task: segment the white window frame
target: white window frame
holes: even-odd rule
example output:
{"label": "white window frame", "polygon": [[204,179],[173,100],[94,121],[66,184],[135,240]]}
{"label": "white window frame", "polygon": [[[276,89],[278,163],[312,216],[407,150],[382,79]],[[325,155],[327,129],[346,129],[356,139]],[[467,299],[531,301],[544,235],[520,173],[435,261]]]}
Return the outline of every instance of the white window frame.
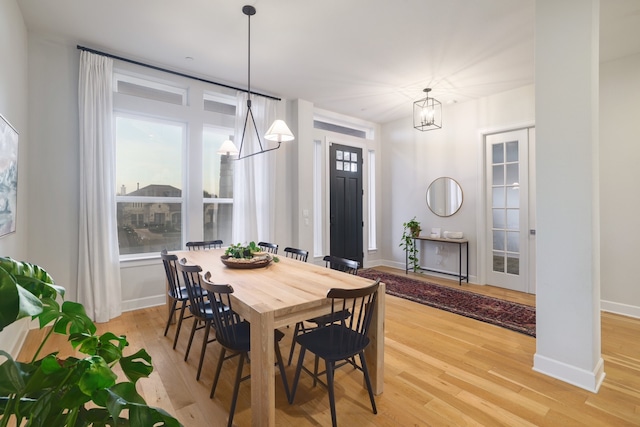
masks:
{"label": "white window frame", "polygon": [[[116,203],[129,203],[133,202],[148,203],[181,203],[181,213],[182,247],[190,240],[203,240],[203,211],[204,203],[233,204],[233,198],[204,198],[202,190],[203,186],[202,164],[195,166],[195,162],[202,162],[202,135],[206,127],[221,128],[233,135],[235,127],[235,117],[204,110],[204,99],[236,105],[235,92],[208,83],[164,73],[117,61],[114,65],[114,91],[117,90],[117,81],[123,81],[171,93],[182,95],[182,105],[152,99],[114,92],[114,115],[124,115],[174,123],[183,123],[186,134],[183,140],[182,179],[181,198],[156,198],[116,196]],[[158,254],[151,252],[119,255],[121,260],[155,258]]]}

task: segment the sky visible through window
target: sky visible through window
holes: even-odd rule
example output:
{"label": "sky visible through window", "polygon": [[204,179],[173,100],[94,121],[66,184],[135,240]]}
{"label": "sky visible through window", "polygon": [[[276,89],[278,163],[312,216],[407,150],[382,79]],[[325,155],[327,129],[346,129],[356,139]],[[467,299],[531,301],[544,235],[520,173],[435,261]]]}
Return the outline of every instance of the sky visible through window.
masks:
{"label": "sky visible through window", "polygon": [[[182,123],[118,116],[116,120],[116,194],[125,195],[150,185],[169,185],[179,189],[183,188],[183,142],[186,138],[186,125]],[[203,165],[203,190],[214,198],[219,192],[220,164],[220,156],[217,152],[223,141],[229,138],[229,131],[206,126],[203,135],[203,149],[202,153]]]}

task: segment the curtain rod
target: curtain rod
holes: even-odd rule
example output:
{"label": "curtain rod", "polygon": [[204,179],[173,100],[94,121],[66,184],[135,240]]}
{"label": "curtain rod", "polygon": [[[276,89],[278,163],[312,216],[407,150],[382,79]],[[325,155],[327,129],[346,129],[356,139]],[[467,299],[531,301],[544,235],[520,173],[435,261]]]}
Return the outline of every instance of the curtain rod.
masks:
{"label": "curtain rod", "polygon": [[[199,81],[219,86],[244,92],[248,92],[248,90],[225,84],[209,80],[179,72],[148,64],[107,53],[79,45],[78,44],[76,49],[115,59],[156,70]],[[274,100],[281,101],[281,98],[276,97],[256,92],[251,91],[248,93],[255,95]]]}

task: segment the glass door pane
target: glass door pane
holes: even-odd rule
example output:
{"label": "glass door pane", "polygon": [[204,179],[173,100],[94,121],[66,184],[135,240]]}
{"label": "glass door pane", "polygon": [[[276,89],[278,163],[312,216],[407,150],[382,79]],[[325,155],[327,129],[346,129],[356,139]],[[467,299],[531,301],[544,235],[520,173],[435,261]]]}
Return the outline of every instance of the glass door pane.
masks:
{"label": "glass door pane", "polygon": [[519,145],[518,140],[498,143],[492,145],[492,165],[491,169],[493,173],[492,180],[492,223],[493,245],[492,249],[493,261],[493,271],[516,275],[520,275],[519,262],[520,255],[519,238],[519,232],[513,230],[518,228],[518,224],[520,200],[518,176],[519,178],[519,171],[518,155]]}

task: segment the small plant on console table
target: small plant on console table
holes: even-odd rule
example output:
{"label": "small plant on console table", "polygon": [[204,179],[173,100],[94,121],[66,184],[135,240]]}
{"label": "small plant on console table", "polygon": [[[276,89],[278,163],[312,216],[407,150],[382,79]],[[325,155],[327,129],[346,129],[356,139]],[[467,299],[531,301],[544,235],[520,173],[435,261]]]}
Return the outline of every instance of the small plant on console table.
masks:
{"label": "small plant on console table", "polygon": [[410,221],[403,223],[403,233],[401,242],[399,246],[405,250],[409,264],[410,264],[414,272],[418,272],[420,269],[418,254],[418,249],[414,238],[419,236],[421,229],[420,224],[414,216]]}

